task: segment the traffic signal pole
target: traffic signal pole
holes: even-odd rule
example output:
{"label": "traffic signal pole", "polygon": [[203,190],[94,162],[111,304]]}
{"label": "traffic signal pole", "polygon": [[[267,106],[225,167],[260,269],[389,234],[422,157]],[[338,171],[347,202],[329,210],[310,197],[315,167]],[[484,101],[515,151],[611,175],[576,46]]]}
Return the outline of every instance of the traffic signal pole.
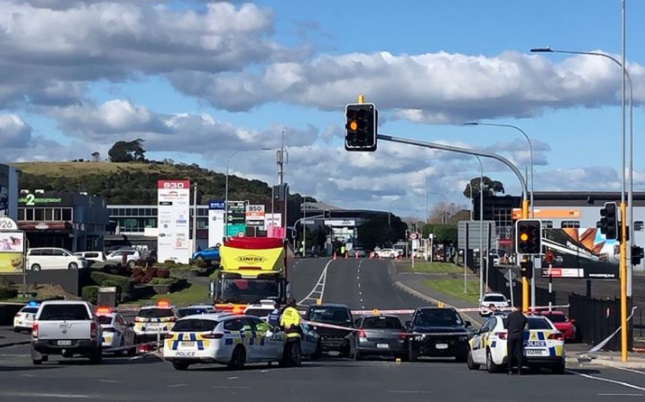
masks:
{"label": "traffic signal pole", "polygon": [[[529,298],[530,300],[529,291],[529,280],[526,276],[522,276],[521,280],[522,286],[522,311],[526,313],[529,309]],[[522,202],[522,219],[529,219],[529,201],[525,198]],[[530,269],[534,269],[532,265]],[[528,257],[532,259],[532,256]]]}

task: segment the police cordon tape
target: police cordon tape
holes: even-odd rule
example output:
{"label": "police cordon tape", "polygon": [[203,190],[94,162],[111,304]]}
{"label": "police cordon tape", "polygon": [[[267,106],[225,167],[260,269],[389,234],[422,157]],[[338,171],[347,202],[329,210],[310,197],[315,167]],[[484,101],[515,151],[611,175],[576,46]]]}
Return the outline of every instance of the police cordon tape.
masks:
{"label": "police cordon tape", "polygon": [[[343,330],[349,332],[360,332],[366,329],[348,327],[332,324],[313,321],[302,320],[302,322],[314,328],[318,327],[322,327],[326,328]],[[469,333],[463,332],[430,332],[426,333],[414,332],[400,332],[400,335],[411,337],[422,336],[467,336]]]}
{"label": "police cordon tape", "polygon": [[[375,309],[371,310],[351,310],[352,315],[410,315],[414,313],[416,309],[398,309],[386,310]],[[461,312],[483,312],[488,313],[491,311],[487,308],[455,308],[456,311]],[[569,308],[570,304],[564,305],[552,305],[550,308],[553,309],[558,309]],[[549,306],[534,306],[532,311],[543,310],[548,310]],[[497,308],[497,311],[503,312],[508,311],[512,311],[515,309],[511,307],[505,308]],[[444,307],[443,305],[438,307]]]}

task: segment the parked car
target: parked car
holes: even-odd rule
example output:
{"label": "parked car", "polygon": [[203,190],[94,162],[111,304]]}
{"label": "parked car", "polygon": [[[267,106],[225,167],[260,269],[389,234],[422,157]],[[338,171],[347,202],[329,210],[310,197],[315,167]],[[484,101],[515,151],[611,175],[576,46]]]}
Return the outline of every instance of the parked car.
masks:
{"label": "parked car", "polygon": [[41,248],[31,248],[27,250],[26,265],[27,269],[34,271],[57,269],[72,269],[87,268],[88,262],[83,258],[75,255],[70,251],[64,248],[48,247],[43,247]]}
{"label": "parked car", "polygon": [[504,294],[500,293],[486,293],[480,301],[479,306],[480,312],[480,316],[485,317],[491,314],[490,308],[489,310],[490,305],[494,305],[498,309],[505,309],[511,307],[510,303]]}
{"label": "parked car", "polygon": [[348,256],[351,257],[355,257],[362,258],[366,257],[366,253],[365,249],[359,247],[355,247],[350,250],[349,249]]}
{"label": "parked car", "polygon": [[220,259],[219,246],[220,245],[209,247],[203,250],[197,251],[191,256],[192,260],[202,259],[206,262]]}
{"label": "parked car", "polygon": [[142,259],[141,253],[137,250],[133,249],[121,249],[112,252],[106,256],[106,260],[111,262],[118,263],[123,263],[124,256],[126,260],[126,264],[130,267],[134,267],[139,260]]}
{"label": "parked car", "polygon": [[398,316],[382,315],[376,315],[372,316],[366,316],[356,319],[356,330],[349,335],[351,349],[350,356],[357,360],[369,355],[389,356],[403,358],[407,357],[408,351],[408,347],[406,339],[406,331]]}
{"label": "parked car", "polygon": [[[350,351],[349,335],[354,328],[354,322],[351,311],[347,305],[341,304],[336,304],[326,303],[324,304],[310,305],[305,314],[304,319],[309,322],[310,328],[319,335],[321,340],[322,352],[330,354],[339,355],[343,357],[349,357]],[[323,326],[317,326],[316,323],[329,324],[347,328],[347,330],[343,329],[330,328]]]}
{"label": "parked car", "polygon": [[551,312],[547,311],[542,311],[541,314],[550,320],[554,325],[564,336],[565,340],[577,341],[578,337],[577,329],[575,325],[575,320],[568,317],[561,311],[552,310]]}
{"label": "parked car", "polygon": [[471,335],[471,323],[462,319],[462,318],[455,308],[430,307],[422,307],[415,310],[411,321],[406,322],[407,331],[414,334],[408,341],[409,353],[408,357],[411,362],[416,361],[418,357],[455,357],[457,361],[465,362],[468,354],[468,341]]}
{"label": "parked car", "polygon": [[396,250],[392,248],[384,248],[375,251],[377,257],[384,258],[391,258],[393,259],[398,257],[400,253]]}

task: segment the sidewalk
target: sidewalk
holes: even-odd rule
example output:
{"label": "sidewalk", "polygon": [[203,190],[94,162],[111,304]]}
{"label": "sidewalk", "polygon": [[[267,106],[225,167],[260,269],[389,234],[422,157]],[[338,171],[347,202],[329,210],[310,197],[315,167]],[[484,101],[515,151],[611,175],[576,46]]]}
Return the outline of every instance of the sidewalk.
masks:
{"label": "sidewalk", "polygon": [[[471,304],[457,298],[442,293],[436,289],[425,286],[421,281],[435,277],[440,277],[440,274],[416,274],[408,272],[399,272],[398,267],[402,265],[406,266],[411,262],[404,260],[392,261],[390,269],[390,275],[395,286],[404,291],[415,296],[420,299],[432,304],[438,305],[442,304],[447,307],[462,308],[473,308]],[[623,362],[619,352],[598,351],[590,355],[586,353],[594,346],[580,343],[571,343],[566,345],[566,365],[599,365],[609,367],[614,367],[638,369],[645,369],[645,354],[635,353],[628,353],[627,362]],[[475,312],[462,312],[461,316],[470,321],[477,327],[481,326],[483,319]]]}

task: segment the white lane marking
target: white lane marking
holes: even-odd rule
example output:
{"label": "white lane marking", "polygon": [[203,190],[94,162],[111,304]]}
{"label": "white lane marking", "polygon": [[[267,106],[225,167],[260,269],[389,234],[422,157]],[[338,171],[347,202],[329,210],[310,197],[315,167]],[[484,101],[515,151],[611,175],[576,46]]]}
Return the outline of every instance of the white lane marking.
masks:
{"label": "white lane marking", "polygon": [[0,357],[23,357],[30,356],[30,354],[0,354]]}
{"label": "white lane marking", "polygon": [[429,394],[434,393],[434,391],[430,391],[412,390],[391,390],[387,392],[389,393],[402,394]]}
{"label": "white lane marking", "polygon": [[63,393],[50,393],[28,392],[12,392],[9,391],[5,392],[0,392],[0,395],[6,396],[19,397],[45,398],[50,398],[73,399],[96,399],[100,397],[100,395],[77,394]]}
{"label": "white lane marking", "polygon": [[[325,266],[317,282],[309,294],[297,303],[298,305],[302,305],[306,300],[310,300],[317,301],[318,299],[323,300],[326,282],[328,268],[333,260],[331,258]],[[317,293],[319,297],[314,297]]]}
{"label": "white lane marking", "polygon": [[226,378],[229,380],[234,380],[239,378],[237,376],[234,376]]}
{"label": "white lane marking", "polygon": [[31,378],[36,376],[33,374],[22,374],[22,376],[26,377],[30,377]]}
{"label": "white lane marking", "polygon": [[119,382],[115,380],[105,379],[100,379],[97,381],[107,383],[117,383]]}
{"label": "white lane marking", "polygon": [[620,367],[613,367],[616,369],[638,374],[643,375],[645,375],[645,372],[633,369],[626,368]]}
{"label": "white lane marking", "polygon": [[[360,281],[358,284],[359,289],[361,286]],[[357,277],[357,279],[358,279],[358,278]]]}
{"label": "white lane marking", "polygon": [[634,394],[620,393],[599,393],[598,396],[624,396],[635,397],[644,396],[645,394],[638,394],[632,393]]}
{"label": "white lane marking", "polygon": [[246,386],[213,386],[210,388],[217,389],[249,389],[252,387]]}
{"label": "white lane marking", "polygon": [[362,291],[357,292],[359,293],[359,296],[362,295]]}
{"label": "white lane marking", "polygon": [[625,382],[601,377],[593,376],[588,374],[580,373],[575,371],[567,370],[567,372],[573,374],[589,379],[605,382],[611,383],[629,388],[641,391],[645,391],[645,388],[632,384]]}
{"label": "white lane marking", "polygon": [[181,387],[188,385],[186,384],[170,384],[172,385],[168,385],[166,386],[170,388]]}

